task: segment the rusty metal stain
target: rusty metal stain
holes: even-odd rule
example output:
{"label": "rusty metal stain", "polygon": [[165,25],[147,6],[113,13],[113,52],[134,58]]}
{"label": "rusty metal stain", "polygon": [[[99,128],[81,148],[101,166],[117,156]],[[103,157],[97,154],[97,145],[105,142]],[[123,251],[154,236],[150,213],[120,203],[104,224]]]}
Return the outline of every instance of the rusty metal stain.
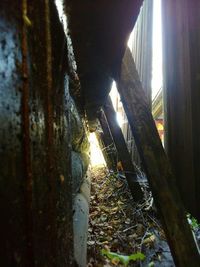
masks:
{"label": "rusty metal stain", "polygon": [[29,121],[29,84],[28,61],[28,56],[27,33],[27,24],[23,18],[27,13],[27,0],[22,0],[22,39],[21,43],[22,49],[22,98],[21,106],[22,114],[23,148],[24,168],[24,174],[26,181],[25,180],[26,187],[25,185],[26,190],[25,195],[25,201],[27,220],[27,238],[28,262],[29,266],[34,266],[33,239],[33,222],[32,203],[33,199],[32,198],[32,186],[33,182],[32,171],[30,151],[30,137],[29,126],[30,128]]}

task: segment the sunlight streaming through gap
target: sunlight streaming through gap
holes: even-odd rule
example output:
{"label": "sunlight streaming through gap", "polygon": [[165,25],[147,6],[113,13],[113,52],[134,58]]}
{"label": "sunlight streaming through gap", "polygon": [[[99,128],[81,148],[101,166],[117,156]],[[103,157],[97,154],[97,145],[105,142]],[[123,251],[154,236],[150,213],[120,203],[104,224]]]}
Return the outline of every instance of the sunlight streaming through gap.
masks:
{"label": "sunlight streaming through gap", "polygon": [[106,164],[101,150],[97,139],[95,133],[90,133],[89,137],[90,147],[90,151],[91,155],[90,156],[91,162],[91,166],[93,167],[99,165],[103,165],[105,166]]}
{"label": "sunlight streaming through gap", "polygon": [[122,105],[121,101],[119,101],[120,97],[120,96],[117,89],[115,81],[114,83],[113,81],[110,93],[111,101],[112,99],[113,106],[116,112],[116,119],[120,127],[122,128],[122,126],[124,123],[124,119],[121,113],[117,109],[117,105]]}
{"label": "sunlight streaming through gap", "polygon": [[152,85],[151,83],[152,89],[152,99],[154,99],[154,98],[158,92],[163,86],[163,79],[162,60],[162,31],[161,6],[161,0],[154,0],[153,17],[153,45],[152,72]]}

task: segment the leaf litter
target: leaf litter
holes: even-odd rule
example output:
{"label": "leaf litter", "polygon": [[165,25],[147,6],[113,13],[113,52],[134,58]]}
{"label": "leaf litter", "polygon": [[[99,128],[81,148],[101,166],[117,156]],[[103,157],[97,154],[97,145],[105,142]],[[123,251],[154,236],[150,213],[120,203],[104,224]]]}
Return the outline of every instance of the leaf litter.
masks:
{"label": "leaf litter", "polygon": [[[109,172],[105,167],[93,167],[92,172],[91,197],[88,236],[88,263],[87,267],[132,266],[140,266],[171,267],[175,266],[161,225],[155,208],[153,203],[153,199],[143,172],[139,178],[145,197],[143,202],[139,203],[134,202],[129,190],[124,176],[120,173]],[[146,256],[144,260],[128,261],[128,265],[124,265],[115,257],[111,260],[108,255],[119,255],[118,259],[128,259],[127,257],[139,253]]]}

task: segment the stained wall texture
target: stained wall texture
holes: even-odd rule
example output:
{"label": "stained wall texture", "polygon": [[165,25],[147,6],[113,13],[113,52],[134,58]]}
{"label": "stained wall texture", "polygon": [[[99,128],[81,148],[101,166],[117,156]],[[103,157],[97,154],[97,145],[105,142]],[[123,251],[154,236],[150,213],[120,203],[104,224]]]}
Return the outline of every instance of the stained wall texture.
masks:
{"label": "stained wall texture", "polygon": [[[0,203],[1,217],[0,226],[1,244],[0,266],[74,266],[74,240],[73,211],[73,199],[80,190],[88,163],[88,145],[85,131],[82,127],[79,143],[75,144],[72,137],[72,127],[71,98],[68,90],[72,81],[69,58],[68,44],[53,1],[16,0],[11,2],[4,0],[0,2],[0,135]],[[81,167],[81,174],[76,174],[73,170],[74,166],[71,162]],[[80,116],[75,111],[74,116]]]}

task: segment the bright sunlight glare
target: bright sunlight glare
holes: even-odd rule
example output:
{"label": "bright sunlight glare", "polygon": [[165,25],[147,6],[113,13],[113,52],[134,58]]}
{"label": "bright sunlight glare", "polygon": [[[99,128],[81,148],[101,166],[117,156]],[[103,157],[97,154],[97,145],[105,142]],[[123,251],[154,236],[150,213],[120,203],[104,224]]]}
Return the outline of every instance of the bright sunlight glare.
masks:
{"label": "bright sunlight glare", "polygon": [[116,84],[117,83],[113,82],[110,93],[111,101],[112,99],[113,106],[116,112],[116,119],[120,127],[122,128],[123,123],[124,125],[124,120],[122,114],[116,110],[116,103],[119,101],[116,99],[120,99],[120,97],[117,90]]}
{"label": "bright sunlight glare", "polygon": [[89,137],[90,145],[90,151],[91,155],[90,153],[91,165],[93,167],[99,165],[106,165],[103,155],[99,146],[98,140],[97,139],[95,133],[90,133]]}
{"label": "bright sunlight glare", "polygon": [[161,8],[161,0],[154,0],[153,19],[153,44],[152,73],[152,99],[154,98],[157,93],[163,86],[163,79],[162,60],[162,26],[161,13],[162,15]]}

